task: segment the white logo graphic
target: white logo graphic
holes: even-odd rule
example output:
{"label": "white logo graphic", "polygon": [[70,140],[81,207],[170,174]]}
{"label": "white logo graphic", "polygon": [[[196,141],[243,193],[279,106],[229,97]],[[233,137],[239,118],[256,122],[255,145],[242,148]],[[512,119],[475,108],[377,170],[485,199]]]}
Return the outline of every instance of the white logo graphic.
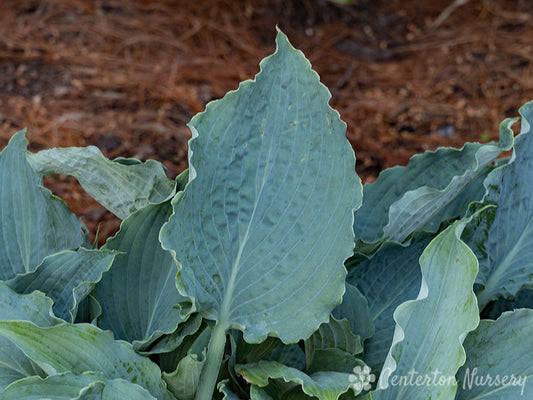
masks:
{"label": "white logo graphic", "polygon": [[352,384],[354,391],[357,393],[361,392],[363,389],[366,391],[370,390],[371,384],[376,380],[376,376],[371,373],[371,368],[365,365],[362,369],[359,365],[353,368],[354,373],[349,375],[349,380]]}

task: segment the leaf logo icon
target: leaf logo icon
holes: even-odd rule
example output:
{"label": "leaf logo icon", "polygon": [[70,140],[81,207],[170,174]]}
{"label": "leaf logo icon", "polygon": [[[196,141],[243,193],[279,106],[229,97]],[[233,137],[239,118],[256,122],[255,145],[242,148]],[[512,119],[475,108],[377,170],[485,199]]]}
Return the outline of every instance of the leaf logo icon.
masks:
{"label": "leaf logo icon", "polygon": [[353,388],[357,393],[363,390],[367,391],[371,389],[371,384],[376,381],[376,376],[371,373],[371,368],[367,366],[361,367],[362,366],[357,366],[353,368],[353,374],[350,374],[349,379],[353,386]]}

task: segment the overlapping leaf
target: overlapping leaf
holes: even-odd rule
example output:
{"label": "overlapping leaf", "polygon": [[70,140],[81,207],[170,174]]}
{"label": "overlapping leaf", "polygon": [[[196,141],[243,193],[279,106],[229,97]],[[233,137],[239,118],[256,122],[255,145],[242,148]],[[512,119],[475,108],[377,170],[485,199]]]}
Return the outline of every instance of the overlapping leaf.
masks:
{"label": "overlapping leaf", "polygon": [[53,301],[40,292],[33,292],[29,294],[21,294],[16,292],[12,289],[4,282],[0,282],[0,321],[15,320],[23,320],[30,321],[39,326],[52,326],[63,321],[53,315],[52,308]]}
{"label": "overlapping leaf", "polygon": [[370,313],[368,301],[366,297],[354,286],[346,281],[346,290],[343,296],[342,303],[335,308],[332,313],[333,317],[339,320],[346,319],[349,323],[351,331],[360,337],[361,341],[363,341],[371,337],[375,331],[372,315]]}
{"label": "overlapping leaf", "polygon": [[[250,389],[250,400],[308,400],[313,398],[304,393],[299,386],[295,383],[290,382],[288,383],[276,381],[272,381],[267,387],[261,387],[252,385]],[[352,399],[354,398],[353,394],[346,393],[346,399]]]}
{"label": "overlapping leaf", "polygon": [[240,400],[238,396],[233,393],[227,386],[228,380],[223,380],[217,385],[218,391],[224,395],[223,400]]}
{"label": "overlapping leaf", "polygon": [[478,296],[480,308],[484,308],[490,301],[500,297],[512,297],[524,286],[533,287],[533,198],[531,190],[533,183],[533,135],[532,129],[533,119],[533,101],[523,106],[520,110],[522,117],[522,126],[520,135],[516,138],[513,156],[509,162],[492,173],[487,180],[487,200],[497,204],[497,209],[487,208],[479,212],[483,213],[476,222],[478,229],[486,234],[470,234],[475,239],[467,241],[477,253],[480,260],[480,273],[478,281],[483,287]]}
{"label": "overlapping leaf", "polygon": [[175,371],[171,373],[163,373],[163,378],[167,383],[169,389],[178,400],[194,400],[198,386],[199,381],[202,368],[205,362],[205,353],[201,359],[195,354],[189,353],[179,361],[178,365]]}
{"label": "overlapping leaf", "polygon": [[[163,336],[147,349],[140,351],[138,352],[145,355],[169,353],[172,352],[182,345],[186,340],[191,340],[203,331],[205,325],[202,327],[202,317],[196,313],[189,317],[186,321],[179,324],[178,328],[171,334]],[[188,346],[183,346],[187,349],[188,349]]]}
{"label": "overlapping leaf", "polygon": [[440,148],[434,152],[428,152],[412,157],[407,167],[393,167],[382,172],[376,181],[365,185],[363,206],[356,212],[354,227],[357,237],[366,242],[375,242],[383,237],[391,241],[403,242],[413,231],[422,229],[432,232],[436,231],[443,220],[464,215],[472,201],[481,200],[484,193],[483,180],[491,170],[489,165],[505,150],[510,149],[513,143],[513,133],[510,127],[516,120],[511,118],[501,123],[499,143],[480,144],[476,143],[468,143],[462,149]]}
{"label": "overlapping leaf", "polygon": [[171,373],[175,371],[180,361],[189,354],[195,354],[198,359],[204,359],[204,351],[208,346],[212,332],[211,328],[202,326],[200,330],[193,335],[186,337],[178,348],[175,348],[172,352],[158,354],[160,369],[167,373]]}
{"label": "overlapping leaf", "polygon": [[149,160],[144,163],[134,159],[119,159],[111,161],[104,157],[98,148],[94,146],[89,146],[83,148],[75,147],[47,149],[34,154],[28,154],[28,158],[37,172],[47,175],[56,173],[74,176],[85,190],[96,200],[119,218],[124,219],[130,214],[150,203],[159,203],[169,198],[173,193],[175,184],[168,179],[162,165],[157,161]]}
{"label": "overlapping leaf", "polygon": [[131,345],[122,341],[115,341],[111,332],[101,330],[91,324],[61,324],[51,327],[40,328],[28,321],[0,321],[0,335],[13,343],[31,359],[50,374],[70,372],[78,375],[88,371],[101,372],[105,378],[110,379],[120,378],[139,385],[146,389],[155,397],[162,400],[171,400],[173,396],[167,391],[165,382],[161,378],[161,370],[148,359],[135,353]]}
{"label": "overlapping leaf", "polygon": [[[30,294],[18,294],[8,287],[6,283],[0,281],[0,321],[13,320],[25,320],[30,321],[39,326],[45,327],[52,326],[63,321],[53,316],[51,299],[46,297],[40,292],[34,292]],[[46,376],[45,372],[37,365],[30,360],[23,352],[4,337],[0,337],[0,391],[14,381],[30,376]]]}
{"label": "overlapping leaf", "polygon": [[75,323],[91,323],[97,326],[97,319],[101,314],[102,311],[101,306],[90,293],[86,298],[79,303],[76,315]]}
{"label": "overlapping leaf", "polygon": [[305,354],[298,344],[292,344],[286,345],[281,343],[264,359],[271,361],[275,361],[281,364],[297,369],[304,370],[306,366],[306,361]]}
{"label": "overlapping leaf", "polygon": [[0,280],[7,280],[13,278],[17,275],[33,271],[42,261],[46,256],[63,250],[76,248],[83,243],[82,224],[69,210],[66,204],[58,198],[52,195],[50,191],[42,187],[42,177],[36,174],[26,159],[25,152],[27,141],[24,135],[25,131],[20,131],[11,138],[8,145],[0,153]]}
{"label": "overlapping leaf", "polygon": [[159,204],[149,205],[130,215],[122,224],[116,236],[108,241],[103,248],[123,252],[117,255],[110,271],[105,274],[92,295],[102,306],[102,315],[99,319],[99,326],[113,331],[116,337],[133,343],[136,349],[143,350],[154,340],[175,330],[178,323],[182,322],[191,311],[191,301],[178,292],[175,283],[177,267],[170,253],[162,249],[158,239],[161,226],[167,221],[172,209],[169,201]]}
{"label": "overlapping leaf", "polygon": [[360,393],[364,386],[358,379],[356,371],[361,371],[366,365],[354,355],[337,348],[316,348],[314,356],[315,363],[304,371],[297,367],[286,365],[291,363],[264,360],[247,364],[237,364],[234,369],[252,384],[250,394],[252,399],[273,399],[286,400],[312,398],[324,399],[353,398],[354,394]]}
{"label": "overlapping leaf", "polygon": [[499,318],[501,314],[507,311],[512,311],[521,308],[528,308],[533,309],[533,289],[523,289],[518,292],[515,298],[509,299],[504,299],[502,298],[490,303],[489,306],[484,309],[482,314],[482,318],[495,319]]}
{"label": "overlapping leaf", "polygon": [[530,359],[533,349],[533,309],[519,309],[512,312],[507,312],[495,321],[489,320],[481,320],[477,329],[469,334],[465,340],[464,345],[467,356],[466,363],[457,373],[458,387],[457,400],[481,399],[486,400],[504,400],[527,399],[533,397],[533,364]]}
{"label": "overlapping leaf", "polygon": [[340,301],[343,290],[345,273],[342,261],[351,254],[353,244],[352,217],[361,197],[361,185],[354,171],[354,155],[345,137],[345,125],[327,104],[330,95],[301,52],[295,50],[283,34],[279,32],[276,52],[261,63],[261,71],[254,80],[242,83],[237,91],[228,93],[223,99],[209,104],[205,112],[194,117],[190,124],[193,134],[190,144],[190,179],[186,190],[174,199],[174,214],[162,230],[161,239],[164,247],[171,250],[181,265],[179,280],[184,292],[194,297],[203,316],[218,321],[224,329],[233,328],[242,330],[248,342],[261,342],[268,334],[278,336],[286,341],[294,341],[310,335]]}
{"label": "overlapping leaf", "polygon": [[173,364],[169,372],[163,372],[162,377],[167,383],[169,389],[178,400],[192,400],[195,398],[201,376],[201,372],[206,360],[206,354],[212,330],[208,328],[203,330],[200,334],[194,337],[191,343],[184,346],[170,354],[162,354],[160,359],[162,368],[169,370],[168,365]]}
{"label": "overlapping leaf", "polygon": [[235,363],[250,363],[258,361],[265,358],[267,356],[280,345],[279,339],[271,337],[268,338],[260,344],[250,344],[245,341],[242,336],[242,332],[237,330],[230,331],[232,343],[232,349],[235,349],[234,356]]}
{"label": "overlapping leaf", "polygon": [[416,233],[410,242],[410,246],[405,246],[391,242],[384,244],[372,258],[359,257],[353,257],[345,263],[348,270],[347,282],[357,287],[368,301],[369,311],[374,321],[375,333],[365,342],[364,355],[364,360],[376,370],[384,362],[392,342],[395,326],[393,315],[395,309],[405,301],[415,299],[419,291],[421,276],[419,261],[420,256],[433,237],[430,233]]}
{"label": "overlapping leaf", "polygon": [[81,248],[76,251],[63,251],[46,257],[36,270],[23,275],[19,275],[8,282],[9,286],[18,293],[30,293],[35,290],[39,290],[43,292],[54,301],[53,312],[59,317],[69,322],[74,322],[78,305],[92,290],[96,282],[100,280],[103,273],[109,269],[115,256],[114,252],[85,249]]}
{"label": "overlapping leaf", "polygon": [[[459,238],[467,221],[459,221],[448,228],[430,243],[420,258],[420,263],[423,277],[418,298],[401,304],[394,313],[394,318],[397,323],[391,348],[383,366],[376,391],[372,393],[372,399],[452,399],[455,394],[456,388],[454,377],[459,367],[464,363],[465,355],[462,343],[467,333],[478,327],[479,315],[473,287],[478,268],[477,260],[474,254]],[[426,384],[414,384],[418,381]]]}
{"label": "overlapping leaf", "polygon": [[321,349],[340,349],[348,353],[353,355],[361,353],[363,350],[360,337],[352,332],[348,321],[344,319],[342,320],[338,320],[333,317],[330,317],[330,321],[321,325],[315,333],[309,338],[305,340],[306,360],[308,367],[314,365],[316,352]]}
{"label": "overlapping leaf", "polygon": [[44,379],[37,377],[30,377],[16,382],[9,386],[1,395],[2,400],[39,400],[43,399],[52,400],[97,400],[115,400],[119,399],[138,400],[157,400],[148,391],[137,385],[122,379],[106,379],[103,374],[93,373],[87,373],[80,375],[76,375],[67,373],[50,376]]}
{"label": "overlapping leaf", "polygon": [[280,379],[286,382],[294,382],[301,385],[303,392],[310,396],[314,396],[322,400],[337,400],[341,394],[345,393],[353,389],[353,383],[350,379],[350,373],[345,372],[325,371],[321,371],[308,375],[301,371],[273,361],[263,361],[256,363],[236,366],[237,372],[243,376],[247,381],[257,386],[262,387],[267,386],[270,379]]}

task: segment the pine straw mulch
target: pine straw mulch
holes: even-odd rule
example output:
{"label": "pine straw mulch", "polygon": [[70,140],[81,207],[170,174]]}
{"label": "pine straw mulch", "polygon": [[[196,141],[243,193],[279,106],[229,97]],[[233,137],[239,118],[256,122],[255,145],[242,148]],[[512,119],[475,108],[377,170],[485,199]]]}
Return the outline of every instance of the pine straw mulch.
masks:
{"label": "pine straw mulch", "polygon": [[[80,0],[4,0],[0,18],[0,148],[15,131],[27,126],[31,150],[53,147],[98,145],[108,157],[156,158],[164,163],[171,178],[187,167],[186,144],[190,134],[185,124],[211,100],[218,98],[258,72],[258,62],[273,51],[276,24],[286,33],[295,47],[302,49],[333,94],[331,104],[348,124],[347,136],[353,144],[358,158],[357,170],[365,181],[372,181],[383,168],[406,163],[412,154],[445,145],[459,147],[466,141],[497,139],[499,122],[507,116],[516,116],[519,106],[533,97],[533,14],[528,0],[471,0],[441,21],[437,17],[454,2],[450,0],[356,1],[354,6],[345,6],[319,0],[206,1]],[[68,203],[93,231],[102,222],[100,243],[116,229],[119,221],[92,201],[71,177],[48,177],[45,183]]]}

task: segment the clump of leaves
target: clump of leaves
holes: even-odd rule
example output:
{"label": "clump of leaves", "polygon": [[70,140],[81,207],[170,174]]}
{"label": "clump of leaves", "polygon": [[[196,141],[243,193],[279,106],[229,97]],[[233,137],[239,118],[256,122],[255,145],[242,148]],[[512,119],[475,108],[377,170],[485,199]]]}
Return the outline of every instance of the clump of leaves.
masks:
{"label": "clump of leaves", "polygon": [[[330,94],[305,58],[279,31],[276,52],[262,61],[260,73],[192,119],[188,170],[171,182],[159,162],[127,159],[107,160],[96,147],[52,149],[30,154],[23,131],[15,134],[0,155],[0,384],[1,399],[255,399],[512,399],[533,394],[533,365],[526,356],[533,350],[533,206],[533,133],[533,102],[521,107],[522,130],[515,139],[511,127],[519,118],[505,120],[501,125],[499,143],[468,143],[461,149],[442,148],[413,157],[407,166],[385,170],[374,183],[363,186],[355,172],[355,156],[345,136],[346,125],[328,104]],[[74,175],[89,194],[123,220],[120,231],[98,250],[89,242],[86,228],[69,210],[65,203],[42,186],[42,175],[54,173]],[[499,377],[496,385],[473,378]],[[514,149],[509,159],[498,158],[503,151]]]}

